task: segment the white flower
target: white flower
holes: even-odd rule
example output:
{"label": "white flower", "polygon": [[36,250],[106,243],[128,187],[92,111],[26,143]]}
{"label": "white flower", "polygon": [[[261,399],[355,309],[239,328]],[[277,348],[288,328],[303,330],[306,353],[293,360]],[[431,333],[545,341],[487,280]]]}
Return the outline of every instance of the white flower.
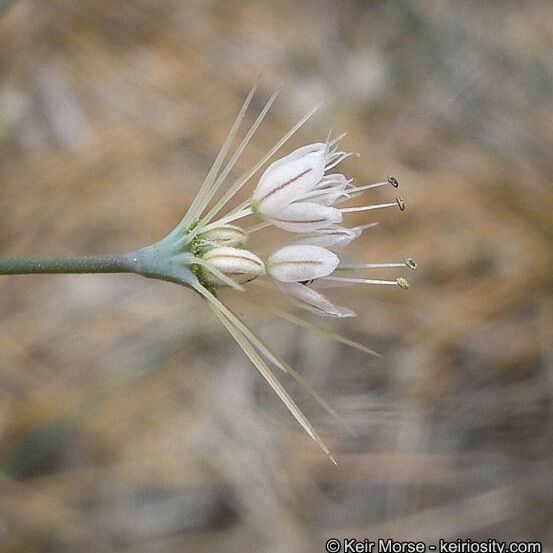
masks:
{"label": "white flower", "polygon": [[265,266],[262,260],[256,255],[248,250],[229,247],[218,247],[210,250],[201,258],[202,262],[201,264],[210,274],[204,276],[210,284],[219,286],[226,285],[232,285],[228,279],[239,284],[245,283],[265,274]]}
{"label": "white flower", "polygon": [[398,197],[394,202],[382,204],[341,208],[332,207],[335,203],[355,197],[370,189],[390,184],[397,187],[397,179],[390,177],[387,181],[358,187],[353,185],[342,173],[323,174],[351,154],[338,151],[333,146],[340,137],[328,143],[317,143],[300,148],[289,155],[271,164],[261,177],[253,193],[249,209],[243,213],[257,213],[266,221],[277,227],[290,232],[301,233],[311,233],[334,226],[342,222],[343,214],[397,206],[404,210],[404,200]]}
{"label": "white flower", "polygon": [[[320,243],[326,240],[329,244],[335,246],[342,241],[346,242],[361,234],[363,229],[360,227],[355,229],[332,229],[332,233],[304,237],[293,244],[283,247],[270,256],[266,263],[267,272],[277,283],[278,287],[290,297],[297,305],[320,315],[339,317],[355,316],[355,312],[348,308],[336,305],[313,288],[333,288],[358,284],[395,285],[406,289],[408,285],[407,281],[401,277],[394,280],[368,279],[363,277],[366,269],[382,269],[400,267],[416,268],[415,261],[408,259],[402,262],[369,264],[340,258],[334,253],[320,245],[308,244],[309,240]],[[343,238],[344,233],[348,238]]]}
{"label": "white flower", "polygon": [[273,254],[267,261],[266,265],[268,274],[277,281],[280,289],[288,295],[294,303],[305,309],[320,315],[339,317],[355,316],[354,312],[347,308],[335,305],[320,293],[311,288],[307,284],[332,274],[341,262],[338,256],[325,248],[315,245],[296,244],[283,247]]}
{"label": "white flower", "polygon": [[274,254],[270,256],[266,263],[267,271],[275,280],[287,283],[309,281],[326,276],[332,273],[339,264],[339,259],[337,255],[326,249],[318,246],[310,245],[290,245],[277,250]]}
{"label": "white flower", "polygon": [[252,196],[252,207],[263,215],[274,215],[293,202],[299,200],[305,194],[314,189],[323,177],[327,161],[328,146],[323,143],[316,143],[299,148],[287,156],[276,161],[269,166],[263,174],[258,183]]}
{"label": "white flower", "polygon": [[337,140],[331,142],[311,144],[300,148],[270,165],[262,175],[253,193],[251,205],[253,210],[269,220],[276,218],[277,223],[280,216],[286,216],[288,208],[293,204],[308,201],[327,206],[332,205],[339,197],[347,197],[346,189],[350,184],[343,174],[335,174],[324,176],[325,171],[330,169],[350,154],[338,151],[333,146]]}

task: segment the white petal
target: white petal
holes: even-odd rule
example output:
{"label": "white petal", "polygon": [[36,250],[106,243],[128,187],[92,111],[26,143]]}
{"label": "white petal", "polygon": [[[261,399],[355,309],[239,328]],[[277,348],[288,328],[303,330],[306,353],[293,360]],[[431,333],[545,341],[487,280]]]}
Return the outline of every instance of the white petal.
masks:
{"label": "white petal", "polygon": [[335,254],[324,248],[308,245],[289,245],[280,249],[271,256],[267,261],[267,270],[272,277],[282,282],[298,282],[307,281],[323,277],[332,273],[339,263],[339,258]]}
{"label": "white petal", "polygon": [[[257,256],[248,250],[229,247],[218,247],[211,250],[204,255],[203,259],[208,267],[212,266],[219,271],[230,277],[238,283],[242,283],[247,282],[265,273],[265,266],[262,260]],[[213,284],[222,284],[215,276],[206,276]]]}
{"label": "white petal", "polygon": [[326,157],[328,152],[326,143],[314,143],[299,148],[295,150],[289,154],[277,160],[270,165],[267,170],[270,168],[277,168],[282,165],[287,163],[301,158],[309,154],[316,153],[320,153]]}
{"label": "white petal", "polygon": [[307,244],[314,245],[326,248],[335,247],[335,248],[344,247],[348,245],[362,234],[362,230],[357,228],[348,228],[336,226],[331,228],[321,229],[314,233],[303,236],[293,241],[293,244]]}
{"label": "white petal", "polygon": [[323,177],[312,191],[304,195],[302,201],[307,201],[321,204],[327,206],[333,205],[337,200],[349,197],[349,190],[351,187],[351,182],[342,174],[331,174]]}
{"label": "white petal", "polygon": [[300,233],[311,232],[327,227],[333,224],[341,223],[343,218],[341,211],[335,208],[314,203],[308,202],[298,202],[288,206],[276,214],[266,217],[273,225],[287,231]]}
{"label": "white petal", "polygon": [[293,202],[299,200],[316,186],[324,175],[325,167],[325,157],[326,149],[325,145],[313,145],[301,148],[288,156],[275,162],[265,171],[255,189],[252,198],[252,204],[261,214],[272,215]]}
{"label": "white petal", "polygon": [[314,191],[304,196],[304,200],[302,202],[307,200],[310,202],[316,203],[325,206],[331,206],[339,200],[349,198],[349,194],[341,190],[329,189],[330,190]]}
{"label": "white petal", "polygon": [[[340,263],[331,276],[355,278],[366,278],[367,271],[364,267],[348,268],[343,267],[344,264],[349,264],[360,263],[357,258],[346,254],[340,253],[339,257]],[[342,288],[356,285],[355,283],[344,281],[326,280],[328,279],[320,278],[309,285],[316,290]]]}
{"label": "white petal", "polygon": [[351,185],[351,178],[349,181],[343,174],[334,174],[326,175],[322,178],[318,184],[315,189],[318,190],[327,190],[331,189],[338,190],[345,190],[353,187]]}
{"label": "white petal", "polygon": [[303,284],[295,283],[287,283],[279,285],[282,290],[287,293],[295,304],[307,310],[323,316],[340,317],[340,318],[347,317],[356,316],[355,312],[348,308],[332,304],[325,296]]}

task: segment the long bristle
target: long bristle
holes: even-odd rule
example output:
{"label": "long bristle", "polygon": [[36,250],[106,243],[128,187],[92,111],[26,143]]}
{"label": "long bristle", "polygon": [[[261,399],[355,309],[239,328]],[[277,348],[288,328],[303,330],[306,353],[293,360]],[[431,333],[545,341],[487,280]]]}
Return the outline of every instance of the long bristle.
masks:
{"label": "long bristle", "polygon": [[211,195],[211,188],[217,177],[219,171],[230,148],[247,110],[258,87],[260,79],[259,77],[250,90],[221,147],[216,158],[202,184],[192,204],[181,222],[182,226],[186,227],[197,220],[205,206],[205,199]]}
{"label": "long bristle", "polygon": [[288,393],[272,372],[253,346],[246,338],[226,317],[219,309],[213,308],[216,314],[228,331],[259,371],[304,430],[319,446],[323,452],[327,455],[333,464],[337,465],[337,463],[324,442],[317,434],[308,420]]}
{"label": "long bristle", "polygon": [[314,440],[330,459],[335,464],[337,464],[323,440],[317,434],[309,421],[279,381],[274,375],[266,363],[241,329],[241,322],[228,308],[206,289],[202,287],[197,291],[207,299],[210,305],[226,328],[270,385],[308,435]]}
{"label": "long bristle", "polygon": [[264,306],[265,309],[276,316],[302,327],[307,328],[321,335],[332,339],[338,342],[371,355],[378,357],[382,357],[382,355],[375,351],[360,343],[324,328],[311,322],[273,307],[268,306]]}
{"label": "long bristle", "polygon": [[325,410],[339,422],[354,436],[356,435],[352,428],[345,421],[309,383],[290,365],[281,357],[277,354],[262,340],[242,321],[233,313],[231,309],[225,306],[232,315],[232,319],[238,328],[266,359],[272,363],[281,370],[289,374],[303,387],[305,391],[313,397]]}
{"label": "long bristle", "polygon": [[320,107],[323,104],[319,104],[313,108],[292,127],[261,159],[255,166],[240,176],[218,202],[210,212],[211,217],[215,216],[249,180],[284,144]]}
{"label": "long bristle", "polygon": [[[259,126],[261,124],[270,108],[280,93],[280,89],[277,89],[269,99],[264,107],[250,128],[248,132],[241,142],[221,174],[214,184],[214,194],[234,167],[241,154],[248,144]],[[230,189],[222,197],[203,218],[203,221],[206,225],[216,215],[233,195],[229,195]]]}

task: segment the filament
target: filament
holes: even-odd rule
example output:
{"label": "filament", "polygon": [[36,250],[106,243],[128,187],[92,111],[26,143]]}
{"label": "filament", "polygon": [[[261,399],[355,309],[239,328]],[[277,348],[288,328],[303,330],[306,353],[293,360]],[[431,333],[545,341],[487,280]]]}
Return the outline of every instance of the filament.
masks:
{"label": "filament", "polygon": [[370,269],[397,268],[402,267],[406,267],[414,270],[418,267],[416,263],[413,259],[409,258],[402,262],[378,263],[367,263],[369,264],[361,263],[340,263],[338,269],[342,268],[347,269],[363,268]]}
{"label": "filament", "polygon": [[360,186],[359,187],[355,186],[353,186],[347,191],[353,194],[355,194],[363,192],[367,190],[376,188],[384,186],[390,183],[387,181],[383,181],[385,182],[380,182],[372,184]]}
{"label": "filament", "polygon": [[405,211],[405,200],[401,197],[396,197],[394,202],[392,202],[381,204],[377,204],[366,206],[343,208],[339,209],[343,213],[349,213],[366,211],[385,208],[392,207],[399,207],[400,211]]}
{"label": "filament", "polygon": [[343,213],[349,213],[360,212],[379,209],[393,207],[397,207],[397,202],[389,202],[391,203],[377,204],[366,206],[353,207],[347,208],[342,208],[339,210]]}
{"label": "filament", "polygon": [[[391,280],[369,279],[354,278],[346,277],[342,277],[326,276],[321,280],[326,280],[342,282],[348,282],[354,284],[382,285],[388,285],[399,286],[403,287],[399,280],[401,279]],[[406,283],[405,279],[402,280]]]}

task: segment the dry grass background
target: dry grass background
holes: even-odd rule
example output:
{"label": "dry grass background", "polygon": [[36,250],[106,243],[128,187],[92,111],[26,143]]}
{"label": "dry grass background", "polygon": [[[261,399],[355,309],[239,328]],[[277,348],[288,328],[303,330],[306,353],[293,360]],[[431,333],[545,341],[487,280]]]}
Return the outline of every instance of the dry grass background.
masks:
{"label": "dry grass background", "polygon": [[100,253],[133,249],[157,240],[178,221],[195,192],[254,78],[263,70],[261,99],[284,79],[287,87],[239,167],[248,167],[313,104],[325,99],[325,109],[294,139],[291,147],[325,137],[329,127],[350,131],[343,145],[363,155],[346,166],[358,183],[375,181],[390,173],[400,176],[408,211],[382,214],[355,252],[370,262],[413,256],[421,264],[409,292],[347,288],[344,301],[357,306],[359,319],[324,323],[384,353],[383,359],[370,358],[252,310],[248,318],[330,400],[359,434],[355,440],[316,408],[308,397],[287,383],[340,459],[335,469],[297,426],[204,305],[186,289],[128,276],[1,277],[0,284],[0,552],[93,552],[222,551],[321,552],[328,537],[485,538],[543,540],[547,551],[553,544],[553,267],[552,263],[553,211],[552,9],[550,1],[309,1],[95,0],[18,0],[0,19],[0,255]]}

